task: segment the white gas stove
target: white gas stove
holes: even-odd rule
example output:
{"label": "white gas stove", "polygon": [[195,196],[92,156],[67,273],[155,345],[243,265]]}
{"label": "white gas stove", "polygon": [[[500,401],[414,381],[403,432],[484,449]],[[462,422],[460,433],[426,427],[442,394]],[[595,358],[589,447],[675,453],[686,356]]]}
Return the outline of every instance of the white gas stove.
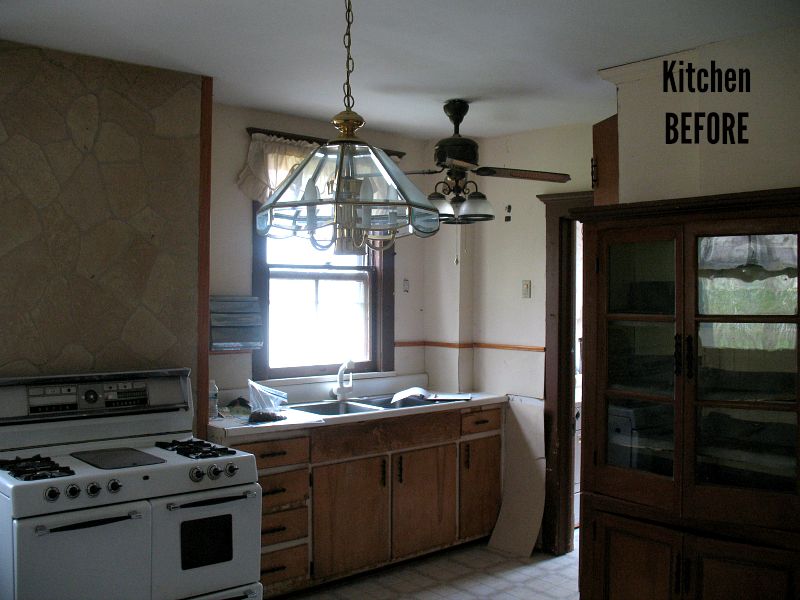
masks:
{"label": "white gas stove", "polygon": [[70,600],[105,598],[140,600],[227,600],[263,597],[259,579],[261,494],[253,455],[191,438],[192,401],[187,369],[0,380],[0,599],[26,600],[54,597]]}

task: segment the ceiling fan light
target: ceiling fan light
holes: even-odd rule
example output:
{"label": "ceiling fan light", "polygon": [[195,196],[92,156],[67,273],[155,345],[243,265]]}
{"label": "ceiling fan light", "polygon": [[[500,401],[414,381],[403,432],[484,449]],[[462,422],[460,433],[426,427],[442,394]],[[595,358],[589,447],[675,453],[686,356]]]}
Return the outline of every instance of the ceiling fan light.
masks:
{"label": "ceiling fan light", "polygon": [[455,217],[455,212],[452,205],[441,192],[434,192],[428,195],[428,199],[437,211],[439,214],[440,221],[444,221]]}
{"label": "ceiling fan light", "polygon": [[469,194],[466,201],[462,202],[458,208],[457,218],[459,222],[474,222],[494,220],[495,216],[491,204],[483,193],[477,191]]}

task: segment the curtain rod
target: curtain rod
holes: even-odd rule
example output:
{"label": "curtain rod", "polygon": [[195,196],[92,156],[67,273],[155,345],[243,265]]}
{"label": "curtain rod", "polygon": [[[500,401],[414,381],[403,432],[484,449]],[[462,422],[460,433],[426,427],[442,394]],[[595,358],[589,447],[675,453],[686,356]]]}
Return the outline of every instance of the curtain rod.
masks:
{"label": "curtain rod", "polygon": [[[284,138],[295,141],[304,141],[321,145],[327,143],[328,139],[321,138],[272,130],[251,127],[246,128],[247,133],[251,136],[258,133],[267,135],[271,135]],[[400,158],[404,157],[406,153],[400,151],[383,148],[383,150],[386,154]]]}

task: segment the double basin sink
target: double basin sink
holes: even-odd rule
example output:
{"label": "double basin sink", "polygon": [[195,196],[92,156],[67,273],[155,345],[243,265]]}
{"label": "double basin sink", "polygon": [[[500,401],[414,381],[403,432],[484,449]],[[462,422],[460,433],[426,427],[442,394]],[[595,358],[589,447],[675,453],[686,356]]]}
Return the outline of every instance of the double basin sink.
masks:
{"label": "double basin sink", "polygon": [[370,412],[433,405],[438,403],[434,401],[430,401],[415,397],[408,397],[392,403],[392,395],[363,398],[356,398],[345,401],[334,400],[290,405],[289,408],[323,416],[327,416]]}

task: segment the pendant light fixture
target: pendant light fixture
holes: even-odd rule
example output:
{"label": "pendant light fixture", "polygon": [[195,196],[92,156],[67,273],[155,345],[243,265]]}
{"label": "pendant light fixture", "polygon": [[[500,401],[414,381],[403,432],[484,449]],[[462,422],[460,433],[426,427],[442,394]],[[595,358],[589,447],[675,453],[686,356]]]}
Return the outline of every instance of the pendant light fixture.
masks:
{"label": "pendant light fixture", "polygon": [[350,83],[354,62],[351,55],[351,27],[353,20],[351,0],[345,0],[347,26],[343,39],[346,52],[346,77],[343,85],[345,110],[334,116],[331,121],[341,135],[314,149],[285,179],[259,210],[256,217],[257,232],[261,235],[280,238],[295,236],[308,237],[315,248],[325,250],[333,246],[335,254],[364,254],[367,248],[382,251],[392,247],[396,238],[413,233],[422,237],[433,235],[439,229],[439,215],[428,199],[408,178],[384,151],[357,138],[355,133],[364,123],[363,118],[352,110],[354,103]]}

